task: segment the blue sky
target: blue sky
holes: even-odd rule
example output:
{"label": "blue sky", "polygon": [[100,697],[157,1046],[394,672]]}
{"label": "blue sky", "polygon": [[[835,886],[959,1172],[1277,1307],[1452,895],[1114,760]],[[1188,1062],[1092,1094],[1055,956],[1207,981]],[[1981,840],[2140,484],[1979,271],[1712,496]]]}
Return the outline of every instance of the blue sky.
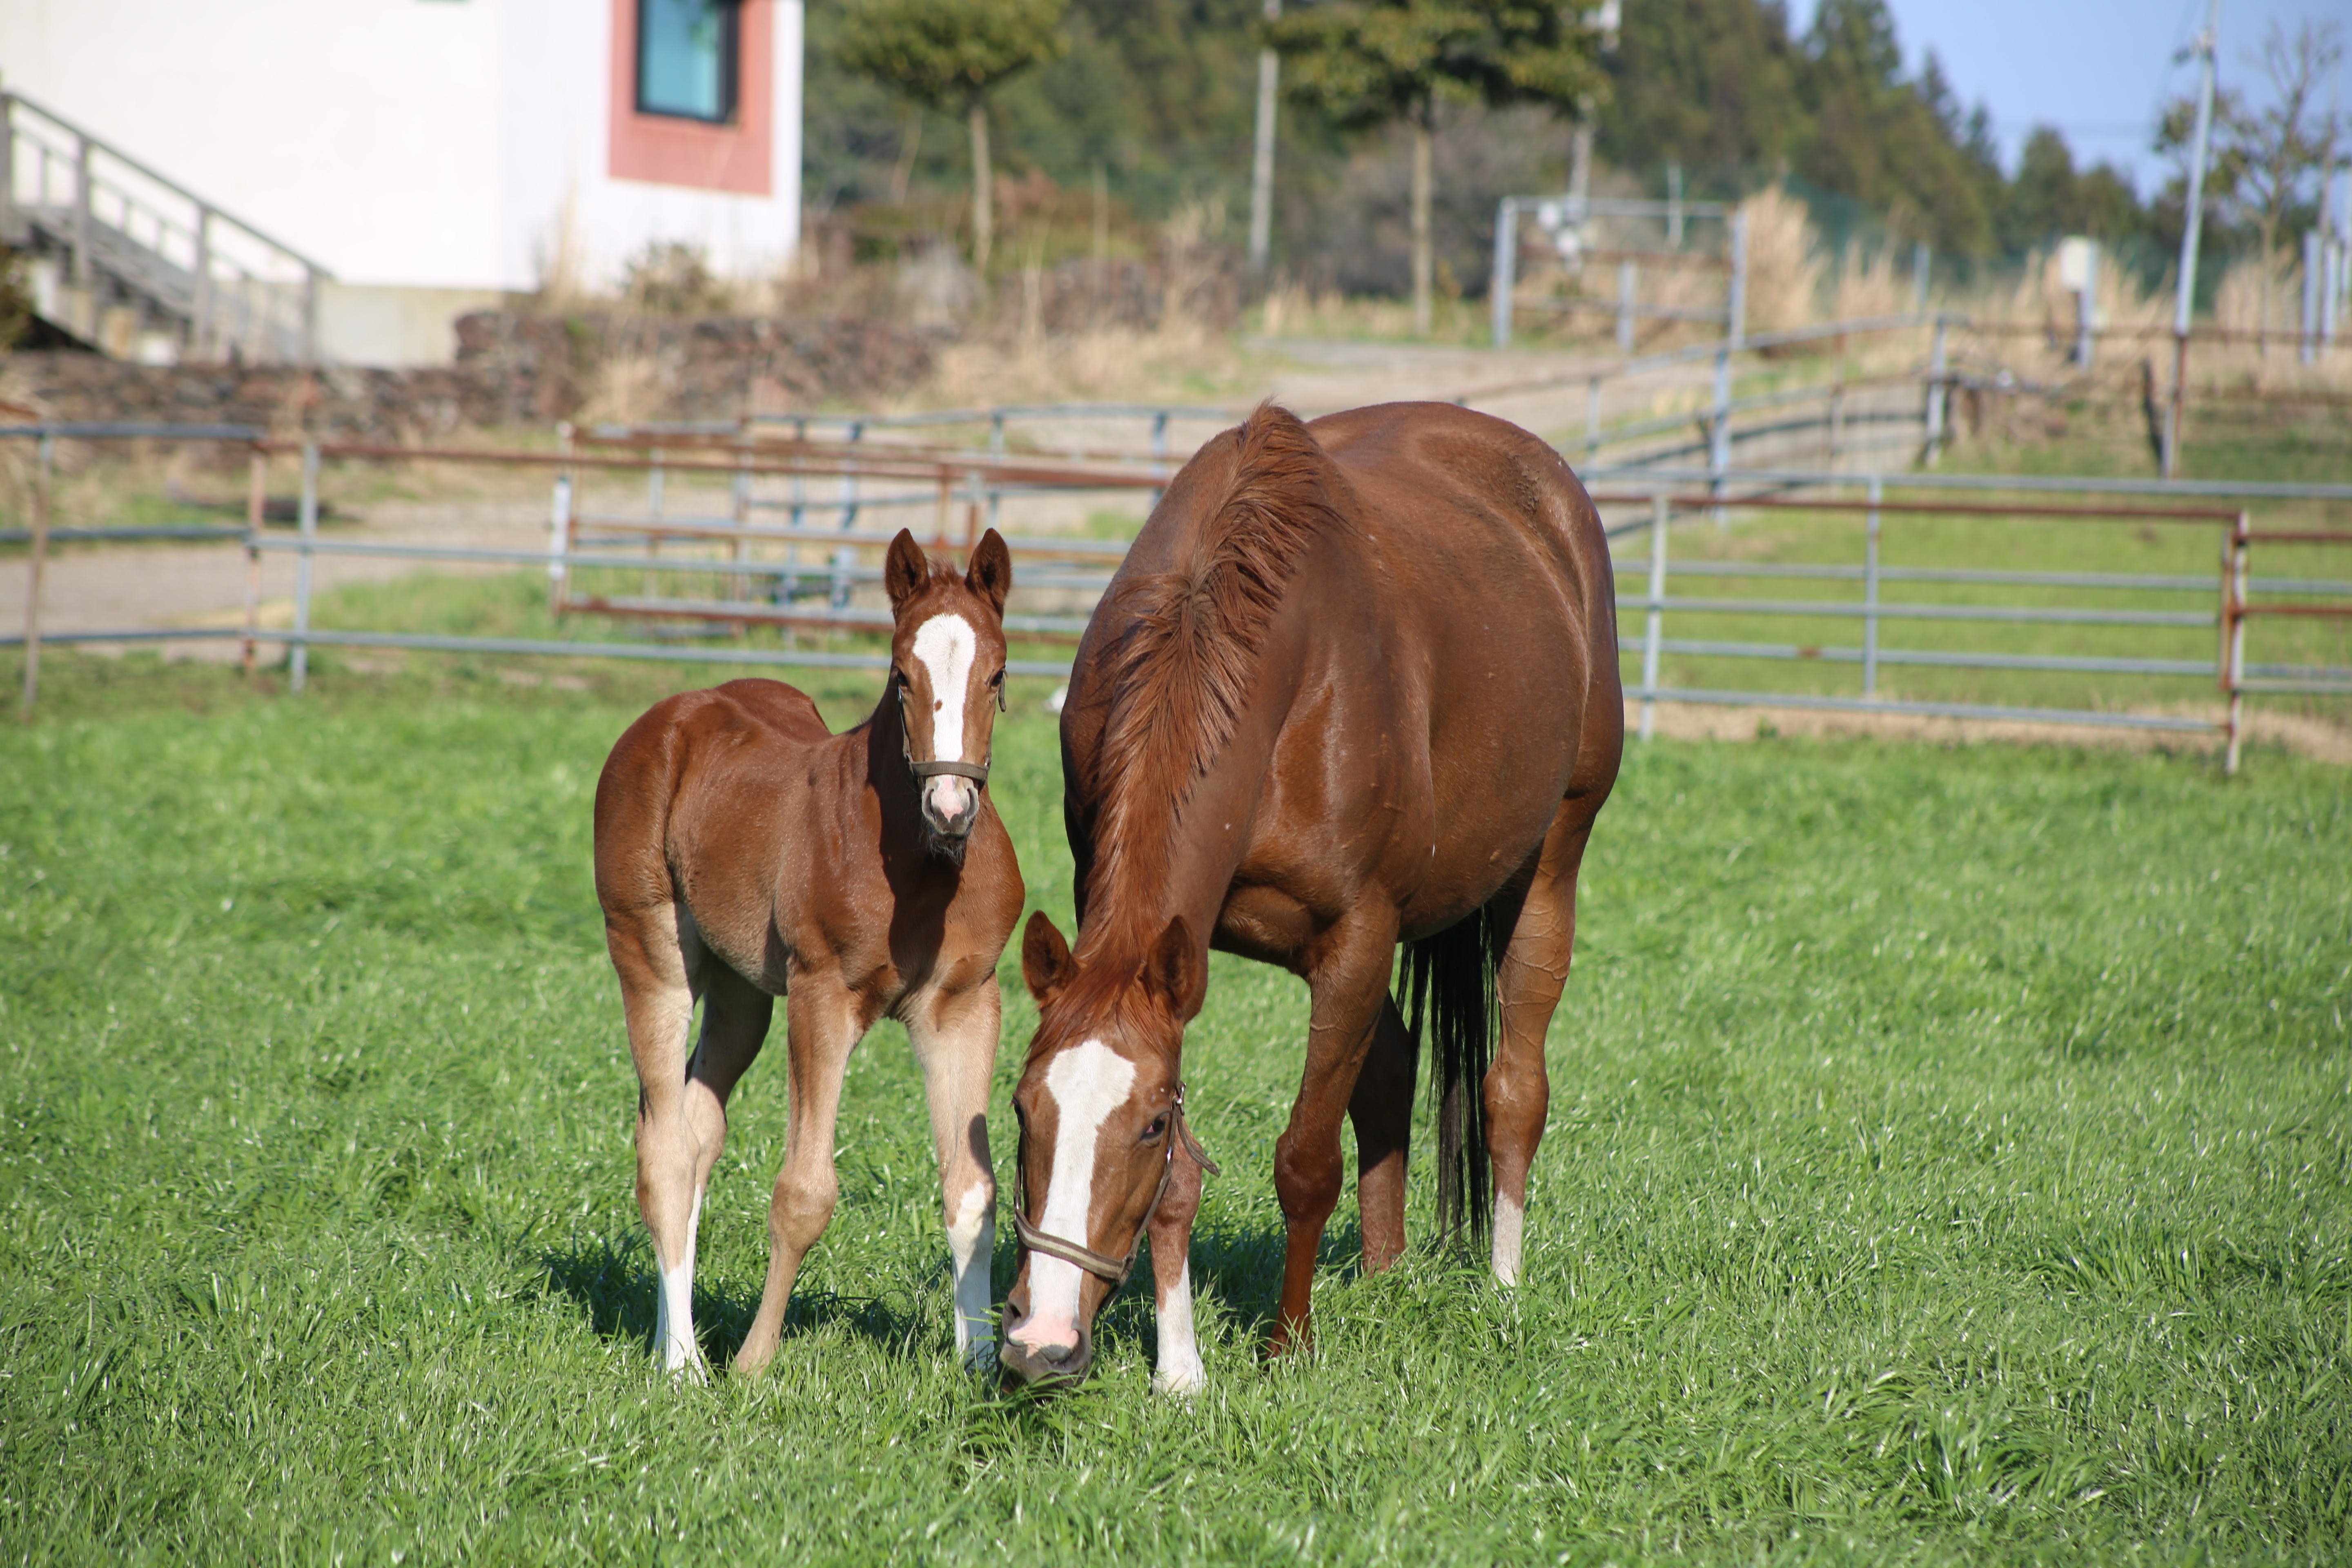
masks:
{"label": "blue sky", "polygon": [[[2208,0],[1888,0],[1906,60],[1915,70],[1927,47],[1935,48],[1964,104],[1987,103],[2009,168],[2026,133],[2038,123],[2062,128],[2082,164],[2105,158],[2132,174],[2143,194],[2160,182],[2166,164],[2147,149],[2159,103],[2195,88],[2195,67],[2172,61],[2202,26]],[[2300,20],[2337,20],[2352,44],[2352,0],[2221,0],[2220,79],[2261,96],[2263,78],[2254,56],[2273,18],[2292,34]],[[1810,23],[1815,0],[1791,0],[1791,20],[1801,32]],[[2338,67],[2344,108],[2352,111],[2352,68]]]}

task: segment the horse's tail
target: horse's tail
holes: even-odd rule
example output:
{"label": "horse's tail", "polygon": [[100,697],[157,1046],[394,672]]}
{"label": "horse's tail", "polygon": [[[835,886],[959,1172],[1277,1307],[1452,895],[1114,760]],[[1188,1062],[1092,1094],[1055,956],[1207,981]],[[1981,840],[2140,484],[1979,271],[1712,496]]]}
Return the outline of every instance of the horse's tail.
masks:
{"label": "horse's tail", "polygon": [[1483,1103],[1483,1083],[1491,1062],[1498,1013],[1496,974],[1508,933],[1497,931],[1494,911],[1484,906],[1451,928],[1405,945],[1405,1002],[1415,1054],[1420,1054],[1424,1019],[1429,1018],[1436,1052],[1436,1070],[1433,1084],[1439,1109],[1438,1226],[1443,1237],[1458,1238],[1466,1217],[1473,1243],[1485,1241],[1490,1227],[1493,1182]]}

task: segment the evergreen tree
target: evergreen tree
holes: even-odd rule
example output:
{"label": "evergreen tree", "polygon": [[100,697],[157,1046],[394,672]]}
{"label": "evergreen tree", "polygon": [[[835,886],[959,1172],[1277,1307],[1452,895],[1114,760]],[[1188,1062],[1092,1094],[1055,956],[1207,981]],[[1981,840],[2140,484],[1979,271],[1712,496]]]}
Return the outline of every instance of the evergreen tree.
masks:
{"label": "evergreen tree", "polygon": [[1415,331],[1425,336],[1431,326],[1432,252],[1430,225],[1432,145],[1441,100],[1493,107],[1529,101],[1567,112],[1599,84],[1594,36],[1561,8],[1514,0],[1346,0],[1286,15],[1265,26],[1265,37],[1285,59],[1286,89],[1293,100],[1320,110],[1341,128],[1362,131],[1402,121],[1412,133],[1412,293]]}
{"label": "evergreen tree", "polygon": [[844,16],[835,45],[835,58],[853,72],[871,78],[902,97],[942,112],[960,112],[968,122],[971,145],[974,265],[985,269],[991,256],[993,217],[988,112],[989,94],[1005,79],[1067,49],[1059,27],[1069,0],[864,0]]}

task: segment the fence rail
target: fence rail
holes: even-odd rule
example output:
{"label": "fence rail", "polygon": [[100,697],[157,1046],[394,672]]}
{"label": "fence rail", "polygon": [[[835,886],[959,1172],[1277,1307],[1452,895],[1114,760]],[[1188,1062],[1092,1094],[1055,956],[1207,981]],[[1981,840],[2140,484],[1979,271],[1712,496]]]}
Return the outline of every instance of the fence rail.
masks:
{"label": "fence rail", "polygon": [[[1625,689],[1648,735],[1660,702],[1748,705],[2219,733],[2235,771],[2248,694],[2352,694],[2352,668],[2249,659],[2246,633],[2258,621],[2352,616],[2352,581],[2252,574],[2252,549],[2352,544],[2352,531],[2255,525],[2244,498],[2352,500],[2352,487],[1922,473],[1865,477],[1815,470],[1684,470],[1617,468],[1588,471],[1620,558],[1621,651],[1641,669]],[[241,542],[253,572],[243,627],[77,631],[45,639],[60,644],[241,638],[249,664],[260,644],[285,647],[292,686],[303,687],[313,646],[872,669],[887,662],[876,653],[558,638],[483,637],[314,626],[315,563],[344,556],[547,570],[555,612],[682,625],[701,635],[754,626],[865,634],[886,628],[887,612],[858,600],[880,577],[869,556],[897,533],[859,520],[908,514],[936,548],[969,547],[999,500],[1061,493],[1153,491],[1165,478],[1151,464],[1082,464],[991,449],[898,447],[720,430],[610,432],[542,453],[262,440],[236,426],[0,426],[0,436],[37,441],[33,561],[25,628],[26,708],[34,701],[40,644],[40,564],[51,542],[140,537]],[[320,538],[322,466],[333,459],[540,468],[551,478],[546,550]],[[69,428],[78,438],[241,439],[251,454],[247,522],[242,529],[175,525],[51,531],[49,492],[56,442]],[[2126,522],[2215,530],[2226,563],[2220,575],[1889,564],[1882,556],[1888,522],[1918,516],[1954,521],[2031,520],[2058,529]],[[2222,719],[2077,706],[1936,700],[1881,692],[1880,670],[1895,667],[2213,681],[2226,702]],[[1791,562],[1671,559],[1677,518],[1780,510],[1857,523],[1859,558]],[[1023,590],[1083,601],[1009,615],[1008,628],[1021,641],[1074,639],[1129,542],[1016,532]],[[1930,626],[2209,632],[2214,655],[1888,646],[1888,630]],[[1666,657],[1860,667],[1852,695],[1667,681]],[[1854,626],[1859,641],[1823,644],[1706,634],[1707,622],[1753,616]],[[284,554],[298,563],[293,626],[264,629],[258,621],[258,563]],[[302,484],[294,534],[266,534],[262,521],[268,466],[296,458]],[[590,475],[646,477],[646,511],[579,505],[579,483]],[[665,515],[666,486],[683,477],[724,484],[730,508]],[[1918,600],[1901,593],[2023,589],[2061,602]],[[606,591],[582,581],[596,572],[684,586],[681,593]],[[2113,592],[2215,598],[2179,608],[2085,602]],[[1674,592],[1676,578],[1764,589],[1755,594]],[[1015,674],[1061,674],[1063,659],[1016,660]],[[1802,591],[1807,584],[1857,584],[1856,599]],[[758,552],[824,549],[821,562]],[[812,479],[845,487],[830,497],[808,494]],[[694,578],[724,584],[718,594],[695,591]],[[863,494],[867,479],[896,487]]]}

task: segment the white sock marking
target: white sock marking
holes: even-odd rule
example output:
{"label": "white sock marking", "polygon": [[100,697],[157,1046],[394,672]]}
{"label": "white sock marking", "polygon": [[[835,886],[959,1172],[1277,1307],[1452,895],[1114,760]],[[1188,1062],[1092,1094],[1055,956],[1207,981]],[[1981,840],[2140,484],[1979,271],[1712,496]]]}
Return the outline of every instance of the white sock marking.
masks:
{"label": "white sock marking", "polygon": [[[1045,1086],[1058,1109],[1058,1125],[1046,1202],[1035,1223],[1048,1235],[1090,1247],[1089,1223],[1096,1151],[1103,1121],[1126,1100],[1136,1078],[1135,1065],[1098,1040],[1089,1039],[1058,1056],[1046,1071]],[[1032,1253],[1029,1265],[1030,1314],[1012,1338],[1027,1348],[1074,1347],[1078,1342],[1077,1318],[1082,1274],[1074,1264]]]}
{"label": "white sock marking", "polygon": [[956,1311],[956,1345],[960,1358],[971,1364],[993,1359],[993,1330],[988,1315],[991,1308],[989,1257],[994,1194],[986,1183],[970,1188],[946,1228],[952,1259]]}
{"label": "white sock marking", "polygon": [[1157,1304],[1158,1335],[1158,1364],[1153,1380],[1156,1391],[1181,1395],[1193,1394],[1205,1385],[1205,1372],[1196,1345],[1188,1260],[1173,1288]]}
{"label": "white sock marking", "polygon": [[691,1212],[681,1258],[675,1267],[660,1269],[657,1293],[656,1345],[667,1372],[690,1370],[699,1376],[703,1363],[693,1329],[691,1294],[701,1196],[698,1194]]}
{"label": "white sock marking", "polygon": [[[918,630],[912,643],[913,654],[928,671],[933,697],[932,742],[934,761],[963,761],[964,717],[967,689],[977,650],[976,633],[961,615],[945,614],[930,617]],[[939,775],[926,781],[934,811],[951,820],[977,804],[968,800],[971,784],[953,775]]]}
{"label": "white sock marking", "polygon": [[1493,1230],[1492,1267],[1498,1281],[1507,1287],[1517,1283],[1523,1258],[1524,1209],[1522,1205],[1505,1194],[1497,1194]]}

